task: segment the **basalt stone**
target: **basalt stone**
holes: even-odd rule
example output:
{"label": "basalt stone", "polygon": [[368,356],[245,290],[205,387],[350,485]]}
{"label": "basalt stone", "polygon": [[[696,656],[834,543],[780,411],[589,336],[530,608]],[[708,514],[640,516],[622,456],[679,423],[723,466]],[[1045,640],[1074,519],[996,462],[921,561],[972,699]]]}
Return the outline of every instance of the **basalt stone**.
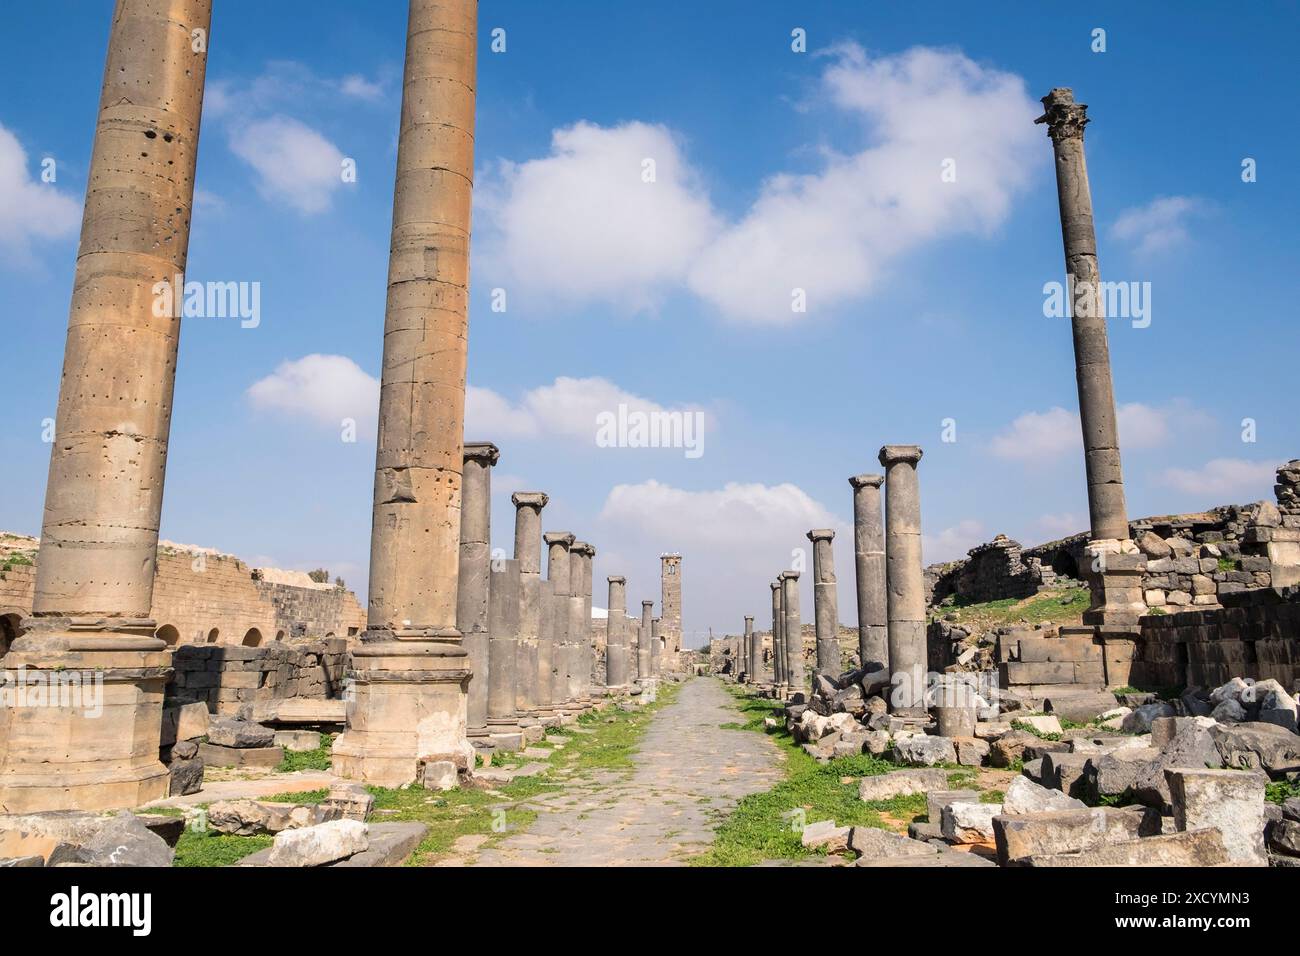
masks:
{"label": "basalt stone", "polygon": [[932,845],[878,828],[858,826],[851,829],[847,847],[861,858],[872,860],[901,857],[927,856],[937,854],[940,850]]}
{"label": "basalt stone", "polygon": [[189,759],[174,759],[168,764],[169,780],[169,796],[179,796],[193,794],[199,792],[202,788],[205,766],[203,760],[196,757]]}
{"label": "basalt stone", "polygon": [[1209,731],[1225,766],[1232,769],[1262,769],[1274,775],[1300,770],[1300,736],[1274,724],[1256,722],[1216,727]]}
{"label": "basalt stone", "polygon": [[993,825],[999,864],[1004,865],[1023,865],[1028,858],[1053,854],[1074,853],[1159,833],[1159,818],[1153,811],[1129,808],[1079,808],[1018,815],[1004,814],[994,818]]}
{"label": "basalt stone", "polygon": [[232,748],[260,748],[273,746],[275,733],[272,729],[258,724],[227,717],[213,716],[208,723],[207,742],[213,745]]}
{"label": "basalt stone", "polygon": [[953,741],[947,738],[923,735],[917,735],[908,738],[894,739],[892,749],[893,757],[896,762],[904,765],[932,767],[940,763],[956,763],[957,757]]}
{"label": "basalt stone", "polygon": [[1046,788],[1023,776],[1014,779],[1006,789],[1003,801],[1003,813],[1010,815],[1043,813],[1055,811],[1086,808],[1084,803],[1060,791]]}

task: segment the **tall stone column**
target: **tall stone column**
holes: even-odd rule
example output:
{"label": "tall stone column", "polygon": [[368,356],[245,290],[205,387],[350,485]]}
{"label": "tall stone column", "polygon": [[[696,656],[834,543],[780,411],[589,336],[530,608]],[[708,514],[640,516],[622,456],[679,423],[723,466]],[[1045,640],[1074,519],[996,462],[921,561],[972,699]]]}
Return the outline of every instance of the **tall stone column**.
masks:
{"label": "tall stone column", "polygon": [[553,726],[557,721],[556,711],[552,703],[553,674],[551,672],[553,658],[555,623],[555,603],[552,582],[544,579],[540,582],[539,593],[539,603],[540,609],[536,669],[537,693],[539,704],[536,714],[543,726]]}
{"label": "tall stone column", "polygon": [[741,643],[741,651],[738,663],[737,679],[742,670],[746,675],[746,682],[753,683],[757,680],[756,671],[752,665],[752,647],[755,642],[754,629],[754,616],[744,616],[744,630]]}
{"label": "tall stone column", "polygon": [[653,601],[643,601],[641,622],[638,630],[637,653],[637,679],[643,681],[653,678],[652,656],[651,649]]}
{"label": "tall stone column", "polygon": [[834,569],[833,543],[834,531],[830,529],[813,529],[807,535],[813,546],[814,584],[813,590],[816,643],[816,672],[834,679],[841,673],[841,656],[838,637],[838,615],[837,584]]}
{"label": "tall stone column", "polygon": [[1101,290],[1091,198],[1084,149],[1084,128],[1089,121],[1086,105],[1076,103],[1071,89],[1057,87],[1042,99],[1046,112],[1035,121],[1046,125],[1053,144],[1066,267],[1072,310],[1072,335],[1084,449],[1091,532],[1090,550],[1096,559],[1096,572],[1089,573],[1093,606],[1084,616],[1085,623],[1132,627],[1146,610],[1140,583],[1146,563],[1129,536],[1105,313],[1105,296]]}
{"label": "tall stone column", "polygon": [[924,713],[925,676],[927,667],[925,601],[922,565],[919,490],[916,467],[923,454],[920,447],[912,445],[888,445],[881,448],[878,458],[886,473],[885,497],[888,639],[891,670],[891,709],[908,716]]}
{"label": "tall stone column", "polygon": [[551,587],[551,640],[548,647],[539,644],[539,681],[544,679],[543,670],[549,675],[551,709],[553,713],[563,710],[566,702],[567,680],[567,666],[565,657],[568,652],[568,642],[570,611],[571,560],[570,551],[575,539],[569,532],[552,532],[544,534],[544,540],[548,547],[548,581]]}
{"label": "tall stone column", "polygon": [[351,657],[355,699],[349,708],[348,729],[333,746],[334,768],[340,775],[385,787],[414,782],[422,762],[451,760],[463,767],[473,756],[465,737],[469,671],[456,616],[466,358],[468,277],[476,74],[477,0],[410,0],[384,333],[370,565],[368,628]]}
{"label": "tall stone column", "polygon": [[519,564],[516,560],[493,561],[490,585],[488,730],[494,745],[507,750],[518,749],[524,744],[517,709],[517,642],[521,604]]}
{"label": "tall stone column", "polygon": [[785,678],[785,655],[783,633],[784,623],[783,590],[779,576],[777,580],[769,585],[772,593],[772,615],[773,621],[772,632],[773,682],[779,692],[783,691],[786,683]]}
{"label": "tall stone column", "polygon": [[587,681],[582,677],[585,659],[584,648],[586,632],[585,607],[585,562],[587,543],[576,540],[570,550],[570,587],[568,628],[566,650],[564,657],[566,673],[565,700],[571,709],[584,709],[590,702],[587,693]]}
{"label": "tall stone column", "polygon": [[622,690],[629,685],[627,644],[626,595],[626,579],[622,576],[608,576],[608,611],[606,635],[606,684],[608,688]]}
{"label": "tall stone column", "polygon": [[885,544],[880,489],[884,479],[883,475],[863,474],[848,478],[853,490],[855,561],[859,651],[862,667],[870,669],[889,667]]}
{"label": "tall stone column", "polygon": [[791,694],[804,692],[805,677],[799,591],[798,581],[800,576],[799,572],[787,571],[781,575],[782,587],[782,602],[784,617],[783,634],[785,641],[787,683]]}
{"label": "tall stone column", "polygon": [[594,692],[594,633],[591,616],[593,601],[593,561],[596,551],[589,542],[577,542],[572,550],[578,555],[578,567],[580,576],[579,595],[581,599],[580,622],[575,648],[577,670],[575,675],[577,698],[584,707],[591,704]]}
{"label": "tall stone column", "polygon": [[514,557],[520,568],[520,616],[517,651],[517,709],[523,720],[530,720],[542,716],[543,702],[540,692],[539,653],[542,608],[541,587],[541,512],[550,499],[543,492],[517,492],[511,499],[516,508],[514,535]]}
{"label": "tall stone column", "polygon": [[651,672],[654,677],[660,677],[662,672],[664,654],[661,645],[664,640],[661,618],[652,618],[650,632],[651,658]]}
{"label": "tall stone column", "polygon": [[457,604],[457,621],[472,673],[467,692],[467,736],[473,742],[487,738],[489,676],[488,640],[490,551],[491,469],[499,459],[499,449],[491,443],[466,443],[464,453]]}
{"label": "tall stone column", "polygon": [[752,630],[754,618],[749,618],[750,636],[747,663],[747,679],[749,683],[754,684],[763,683],[763,668],[762,641],[758,633]]}
{"label": "tall stone column", "polygon": [[3,662],[71,706],[24,706],[7,698],[0,706],[0,811],[126,808],[168,795],[168,773],[158,760],[164,684],[170,672],[170,654],[150,618],[180,323],[174,310],[155,315],[155,307],[169,292],[176,310],[182,302],[211,14],[211,0],[118,0],[111,24],[77,257],[46,495],[32,614]]}

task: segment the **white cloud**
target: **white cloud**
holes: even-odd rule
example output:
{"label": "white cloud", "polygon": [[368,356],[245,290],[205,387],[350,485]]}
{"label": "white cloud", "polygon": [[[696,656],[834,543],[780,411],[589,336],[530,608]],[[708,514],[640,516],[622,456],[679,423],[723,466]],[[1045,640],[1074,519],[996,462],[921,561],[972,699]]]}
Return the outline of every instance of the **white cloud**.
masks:
{"label": "white cloud", "polygon": [[[630,312],[653,308],[666,289],[680,280],[716,228],[714,213],[674,134],[665,127],[637,122],[606,128],[583,122],[553,132],[550,156],[517,164],[503,163],[480,178],[476,199],[487,225],[482,238],[490,272],[498,272],[526,294],[572,302],[598,300],[615,304]],[[654,162],[654,182],[645,182],[643,176],[646,160]]]}
{"label": "white cloud", "polygon": [[1062,538],[1088,529],[1087,520],[1069,512],[1054,514],[1047,514],[1040,516],[1036,523],[1038,527],[1055,538]]}
{"label": "white cloud", "polygon": [[[1078,414],[1055,405],[1045,412],[1027,412],[1019,416],[1006,428],[991,440],[990,449],[995,456],[1006,459],[1038,463],[1052,462],[1069,454],[1080,454],[1082,447],[1082,432]],[[1163,407],[1156,407],[1137,402],[1122,404],[1117,409],[1121,451],[1159,447],[1171,439],[1175,419],[1181,423],[1203,422],[1205,416],[1181,399]]]}
{"label": "white cloud", "polygon": [[1275,478],[1276,464],[1271,462],[1258,462],[1232,458],[1217,458],[1196,469],[1168,468],[1160,474],[1160,482],[1179,491],[1204,498],[1215,496],[1217,503],[1244,498],[1251,500],[1268,497]]}
{"label": "white cloud", "polygon": [[1203,210],[1203,203],[1194,197],[1170,196],[1157,198],[1142,206],[1128,208],[1121,212],[1111,229],[1111,236],[1133,246],[1137,254],[1147,256],[1167,251],[1189,241],[1188,219]]}
{"label": "white cloud", "polygon": [[258,176],[258,192],[266,198],[285,203],[304,214],[321,213],[329,208],[334,191],[343,185],[342,168],[343,155],[337,147],[318,132],[300,121],[284,116],[275,116],[232,127],[229,139],[231,150],[252,167]]}
{"label": "white cloud", "polygon": [[[732,319],[774,323],[801,318],[791,308],[793,288],[806,289],[810,313],[867,294],[890,262],[928,241],[968,233],[986,233],[1004,221],[1014,197],[1046,155],[1032,121],[1038,110],[1019,77],[980,66],[957,52],[921,48],[872,60],[856,45],[837,48],[822,77],[821,100],[853,120],[872,144],[852,155],[830,155],[821,171],[811,175],[777,174],[766,181],[750,210],[735,223],[723,223],[673,133],[664,127],[632,122],[607,129],[584,122],[555,132],[550,156],[502,168],[481,180],[479,199],[486,227],[485,246],[494,284],[513,284],[564,302],[603,301],[634,311],[652,307],[666,293],[684,286]],[[656,160],[657,182],[644,183],[640,174],[645,157]],[[956,181],[944,182],[941,175],[945,160],[955,161]]]}
{"label": "white cloud", "polygon": [[55,185],[31,178],[27,166],[27,154],[14,134],[0,124],[0,245],[11,260],[23,264],[30,262],[32,241],[44,241],[60,239],[75,235],[81,219],[81,206],[78,201],[57,189]]}
{"label": "white cloud", "polygon": [[322,425],[338,428],[345,418],[357,422],[359,431],[374,433],[379,397],[379,382],[346,356],[311,354],[299,359],[282,362],[274,373],[256,382],[247,389],[246,395],[255,408],[279,413],[291,417],[301,417]]}
{"label": "white cloud", "polygon": [[926,565],[945,562],[963,558],[972,547],[990,540],[983,524],[976,519],[962,519],[957,525],[946,528],[934,535],[922,534],[923,563]]}
{"label": "white cloud", "polygon": [[340,81],[339,89],[345,96],[370,101],[381,100],[383,93],[383,87],[379,82],[369,80],[359,74],[351,74],[346,76]]}

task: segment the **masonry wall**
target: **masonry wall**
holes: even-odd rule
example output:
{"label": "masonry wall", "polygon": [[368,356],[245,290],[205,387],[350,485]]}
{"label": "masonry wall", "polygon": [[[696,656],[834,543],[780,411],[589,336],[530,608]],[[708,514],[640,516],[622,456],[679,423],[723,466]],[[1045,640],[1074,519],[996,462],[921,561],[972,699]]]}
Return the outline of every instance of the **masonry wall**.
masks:
{"label": "masonry wall", "polygon": [[343,637],[303,644],[289,644],[274,641],[259,647],[204,644],[178,645],[173,655],[174,677],[165,690],[168,703],[204,702],[212,713],[235,714],[242,705],[266,700],[290,698],[336,698],[341,696],[347,663],[347,642]]}

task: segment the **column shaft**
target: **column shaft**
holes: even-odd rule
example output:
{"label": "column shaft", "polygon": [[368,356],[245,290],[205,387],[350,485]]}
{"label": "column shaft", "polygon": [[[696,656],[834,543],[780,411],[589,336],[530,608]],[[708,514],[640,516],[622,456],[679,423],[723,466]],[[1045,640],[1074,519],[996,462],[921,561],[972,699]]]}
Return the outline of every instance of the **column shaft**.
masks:
{"label": "column shaft", "polygon": [[540,690],[540,675],[539,650],[542,609],[541,584],[541,512],[550,499],[544,492],[520,492],[511,496],[516,509],[514,532],[514,556],[520,567],[520,617],[517,650],[517,709],[521,716],[536,717],[544,706]]}
{"label": "column shaft", "polygon": [[608,610],[606,644],[606,686],[613,688],[624,688],[629,684],[627,644],[626,591],[626,579],[620,576],[609,576],[607,580],[608,584]]}
{"label": "column shaft", "polygon": [[859,651],[862,666],[869,669],[889,667],[885,544],[880,491],[884,478],[880,475],[868,474],[848,479],[853,488],[855,560]]}
{"label": "column shaft", "polygon": [[551,607],[552,623],[549,647],[539,646],[539,675],[542,670],[549,672],[551,710],[564,709],[567,690],[567,658],[569,642],[571,563],[570,549],[575,537],[568,532],[552,532],[543,535],[548,548],[548,580],[551,586]]}
{"label": "column shaft", "polygon": [[641,622],[638,630],[637,645],[637,676],[639,680],[648,680],[653,676],[651,647],[652,629],[652,617],[653,601],[643,601]]}
{"label": "column shaft", "polygon": [[888,638],[892,685],[891,706],[895,711],[914,714],[923,712],[927,659],[924,585],[922,566],[919,491],[916,468],[923,452],[916,446],[897,445],[882,447],[879,457],[886,474],[885,516],[886,526]]}
{"label": "column shaft", "polygon": [[834,532],[829,529],[815,529],[807,535],[813,546],[814,581],[813,586],[816,645],[816,672],[832,678],[838,677],[842,669],[838,633],[838,613],[837,586],[834,568],[833,544]]}
{"label": "column shaft", "polygon": [[464,455],[457,602],[457,626],[460,631],[471,671],[467,695],[467,736],[471,739],[487,736],[489,678],[488,628],[489,608],[491,469],[499,458],[499,450],[490,443],[466,443]]}
{"label": "column shaft", "polygon": [[488,729],[494,738],[508,747],[520,745],[518,715],[516,706],[517,680],[517,641],[520,613],[520,578],[518,561],[501,559],[493,562],[490,585]]}
{"label": "column shaft", "polygon": [[791,694],[804,692],[805,676],[798,579],[799,572],[788,571],[783,573],[782,582],[784,622],[783,631],[786,647],[786,680]]}
{"label": "column shaft", "polygon": [[772,595],[772,639],[773,683],[779,687],[785,685],[785,663],[784,642],[782,633],[784,626],[783,590],[779,581],[770,584]]}

